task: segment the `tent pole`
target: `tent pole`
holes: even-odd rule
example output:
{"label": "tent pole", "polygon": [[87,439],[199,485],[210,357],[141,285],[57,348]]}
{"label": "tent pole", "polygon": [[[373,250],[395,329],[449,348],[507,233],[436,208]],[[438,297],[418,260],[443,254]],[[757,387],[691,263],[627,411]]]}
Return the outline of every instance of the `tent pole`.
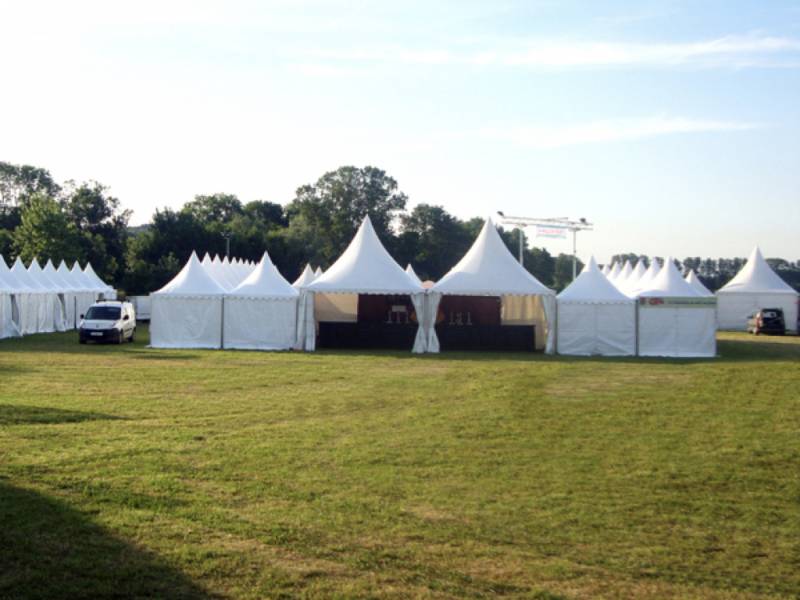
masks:
{"label": "tent pole", "polygon": [[225,319],[224,318],[225,296],[223,295],[221,299],[221,320],[220,343],[220,349],[224,349],[224,323]]}

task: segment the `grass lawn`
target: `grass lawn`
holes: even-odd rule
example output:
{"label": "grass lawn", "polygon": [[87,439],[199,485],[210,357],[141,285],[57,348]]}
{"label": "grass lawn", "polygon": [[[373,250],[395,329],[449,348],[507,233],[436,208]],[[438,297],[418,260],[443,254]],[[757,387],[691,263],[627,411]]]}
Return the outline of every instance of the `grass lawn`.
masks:
{"label": "grass lawn", "polygon": [[140,329],[136,345],[79,347],[75,332],[0,341],[0,598],[203,597],[389,597],[666,598],[796,598],[800,590],[800,338],[758,338],[722,333],[718,360],[574,359],[515,354],[416,356],[404,353],[261,353],[146,349],[146,330]]}

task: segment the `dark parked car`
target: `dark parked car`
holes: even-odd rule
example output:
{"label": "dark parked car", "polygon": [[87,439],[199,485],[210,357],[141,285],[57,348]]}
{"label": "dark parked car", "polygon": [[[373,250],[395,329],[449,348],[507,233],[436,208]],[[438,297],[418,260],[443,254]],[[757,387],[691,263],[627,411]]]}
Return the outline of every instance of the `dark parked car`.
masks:
{"label": "dark parked car", "polygon": [[782,309],[778,308],[766,308],[758,311],[748,318],[747,327],[747,331],[756,335],[763,334],[784,335],[786,330],[784,315]]}

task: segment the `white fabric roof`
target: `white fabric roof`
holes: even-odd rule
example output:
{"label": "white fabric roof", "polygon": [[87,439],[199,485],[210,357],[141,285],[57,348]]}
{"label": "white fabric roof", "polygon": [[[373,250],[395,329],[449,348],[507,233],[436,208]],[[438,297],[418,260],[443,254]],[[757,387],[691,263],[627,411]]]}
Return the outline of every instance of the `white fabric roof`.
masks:
{"label": "white fabric roof", "polygon": [[418,276],[410,263],[406,267],[405,271],[412,279],[413,280],[421,285],[422,281]]}
{"label": "white fabric roof", "polygon": [[323,273],[321,266],[318,266],[314,272],[315,277],[320,277]]}
{"label": "white fabric roof", "polygon": [[5,262],[1,255],[0,257],[0,289],[7,291],[15,291],[20,292],[31,291],[25,283],[18,278]]}
{"label": "white fabric roof", "polygon": [[720,289],[718,293],[785,293],[798,294],[795,290],[781,279],[771,268],[762,255],[757,245],[751,253],[745,265],[733,279]]}
{"label": "white fabric roof", "polygon": [[615,285],[608,280],[599,269],[593,255],[578,277],[557,296],[559,303],[595,303],[602,304],[621,303],[630,304],[634,301],[617,289]]}
{"label": "white fabric roof", "polygon": [[104,282],[95,272],[90,262],[87,262],[86,266],[83,270],[84,274],[94,283],[100,288],[107,289],[112,289],[111,286]]}
{"label": "white fabric roof", "polygon": [[633,268],[630,262],[626,260],[617,278],[618,281],[627,281],[633,272]]}
{"label": "white fabric roof", "polygon": [[611,267],[606,263],[601,271],[603,275],[607,277],[610,273],[611,271]]}
{"label": "white fabric roof", "polygon": [[685,280],[702,296],[713,296],[713,293],[708,290],[700,280],[697,276],[694,270],[689,270],[688,274],[686,275]]}
{"label": "white fabric roof", "polygon": [[236,287],[230,292],[231,296],[270,298],[296,298],[299,294],[280,273],[271,260],[266,250],[261,260],[253,271]]}
{"label": "white fabric roof", "polygon": [[546,287],[517,262],[506,246],[490,218],[488,218],[474,243],[459,263],[432,287],[431,291],[454,295],[555,295],[554,291]]}
{"label": "white fabric roof", "polygon": [[95,291],[101,291],[106,289],[105,286],[99,286],[81,269],[78,261],[76,261],[73,266],[70,272],[72,275],[74,281],[80,283],[84,289]]}
{"label": "white fabric roof", "polygon": [[352,241],[344,252],[333,265],[308,286],[309,291],[318,292],[341,293],[405,294],[421,293],[424,289],[411,279],[389,254],[381,243],[368,216],[362,223]]}
{"label": "white fabric roof", "polygon": [[74,287],[71,282],[63,277],[61,273],[58,272],[50,259],[49,258],[42,271],[50,278],[61,291],[74,291]]}
{"label": "white fabric roof", "polygon": [[19,282],[25,287],[37,292],[47,291],[45,287],[33,277],[31,273],[27,270],[19,257],[17,257],[11,269]]}
{"label": "white fabric roof", "polygon": [[314,271],[310,265],[307,263],[302,273],[292,285],[293,287],[298,289],[306,287],[312,283],[316,278]]}
{"label": "white fabric roof", "polygon": [[701,295],[688,283],[684,280],[671,257],[667,257],[664,265],[659,271],[655,278],[647,283],[647,287],[642,289],[637,295],[644,297],[693,297]]}
{"label": "white fabric roof", "polygon": [[212,277],[206,270],[198,259],[196,253],[192,252],[190,258],[180,272],[168,283],[154,294],[170,295],[177,296],[212,296],[223,295],[225,291]]}
{"label": "white fabric roof", "polygon": [[621,266],[619,262],[614,262],[607,277],[612,281],[616,279],[619,274],[621,270]]}

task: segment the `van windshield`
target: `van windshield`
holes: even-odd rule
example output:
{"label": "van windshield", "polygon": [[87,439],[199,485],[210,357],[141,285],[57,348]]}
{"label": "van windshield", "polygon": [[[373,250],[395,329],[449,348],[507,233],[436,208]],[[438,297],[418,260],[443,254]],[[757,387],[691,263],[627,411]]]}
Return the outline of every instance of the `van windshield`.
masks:
{"label": "van windshield", "polygon": [[94,306],[90,307],[85,317],[86,320],[102,320],[115,321],[120,319],[120,308],[111,306]]}

